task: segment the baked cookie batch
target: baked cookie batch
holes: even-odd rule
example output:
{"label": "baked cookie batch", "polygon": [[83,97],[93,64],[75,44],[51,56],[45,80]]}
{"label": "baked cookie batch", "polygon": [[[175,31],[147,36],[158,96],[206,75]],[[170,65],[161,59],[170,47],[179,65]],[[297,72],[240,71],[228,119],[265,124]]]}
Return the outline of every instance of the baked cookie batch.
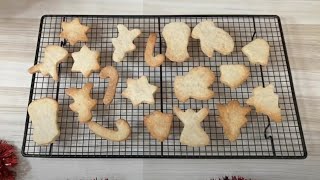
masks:
{"label": "baked cookie batch", "polygon": [[[158,67],[165,61],[165,57],[174,62],[183,62],[190,57],[187,49],[190,36],[195,39],[199,39],[201,49],[206,56],[212,57],[216,51],[224,56],[230,54],[234,48],[234,42],[231,36],[212,22],[207,20],[199,23],[192,30],[188,25],[182,22],[173,22],[165,25],[162,32],[167,48],[165,54],[154,54],[154,49],[157,37],[156,33],[151,33],[147,41],[144,57],[146,64],[152,67]],[[64,92],[75,101],[68,107],[77,114],[79,122],[86,123],[91,131],[102,138],[112,141],[123,141],[130,137],[131,131],[130,126],[126,120],[119,119],[114,122],[118,130],[109,129],[92,121],[92,109],[97,105],[97,100],[91,97],[91,91],[94,83],[87,83],[81,88],[69,88]],[[42,98],[32,102],[29,106],[28,111],[34,130],[33,139],[39,145],[46,145],[54,142],[60,134],[57,121],[58,117],[58,102],[50,98]],[[206,100],[213,98],[215,94],[210,87],[216,80],[215,73],[208,68],[199,66],[192,69],[182,76],[176,76],[174,82],[174,93],[178,100],[183,103],[189,99]],[[100,53],[84,45],[79,52],[70,53],[74,61],[71,71],[82,73],[84,77],[88,77],[94,72],[99,72],[102,79],[109,78],[108,87],[105,92],[103,103],[107,105],[111,104],[115,95],[119,77],[117,70],[110,65],[101,69],[99,62],[100,58]],[[192,147],[207,146],[210,142],[210,138],[201,125],[209,113],[209,109],[205,107],[197,112],[191,109],[185,111],[173,106],[173,113],[185,124],[180,137],[180,143]],[[246,115],[251,111],[251,107],[241,107],[239,101],[233,100],[225,104],[216,104],[219,114],[218,120],[222,126],[226,137],[231,141],[235,141],[241,133],[240,129],[246,125],[247,121]],[[265,114],[272,120],[278,123],[282,121],[280,109],[278,103],[278,95],[274,93],[274,85],[270,84],[265,87],[260,86],[253,89],[253,94],[245,103],[251,106],[255,106],[256,112]],[[154,95],[158,87],[149,83],[146,75],[136,79],[127,78],[127,87],[122,93],[122,97],[129,98],[135,108],[142,103],[155,104]],[[56,81],[58,80],[57,65],[67,59],[68,53],[65,49],[59,46],[49,45],[45,49],[43,62],[31,67],[28,71],[32,74],[38,72],[45,76],[49,75]],[[133,42],[142,32],[138,29],[129,30],[124,25],[118,24],[118,37],[112,39],[114,50],[112,58],[116,63],[124,60],[127,53],[135,50],[136,46]],[[155,111],[144,117],[144,124],[152,137],[162,142],[168,138],[173,120],[173,114],[168,114],[159,111]],[[242,64],[226,64],[220,66],[221,77],[220,82],[232,89],[240,87],[250,75],[250,69]],[[256,39],[243,47],[242,51],[248,58],[251,64],[267,66],[269,57],[269,45],[264,39]],[[62,30],[60,37],[66,39],[72,46],[79,42],[88,42],[86,34],[90,28],[81,24],[79,19],[75,18],[70,22],[62,22]]]}

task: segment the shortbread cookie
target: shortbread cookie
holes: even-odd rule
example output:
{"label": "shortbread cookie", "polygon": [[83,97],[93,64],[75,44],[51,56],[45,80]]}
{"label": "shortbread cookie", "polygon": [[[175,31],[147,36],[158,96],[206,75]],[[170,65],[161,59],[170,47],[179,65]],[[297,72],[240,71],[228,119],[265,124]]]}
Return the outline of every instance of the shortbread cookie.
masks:
{"label": "shortbread cookie", "polygon": [[200,45],[202,50],[208,57],[212,57],[214,53],[214,50],[224,55],[226,55],[230,54],[233,50],[234,46],[234,42],[232,38],[227,32],[220,28],[216,27],[212,21],[209,20],[201,22],[195,26],[192,32],[192,37],[195,39],[200,39]]}
{"label": "shortbread cookie", "polygon": [[156,33],[151,33],[147,41],[144,57],[145,57],[145,61],[149,66],[153,67],[157,67],[161,65],[164,61],[165,60],[165,56],[163,54],[159,54],[154,57],[153,55],[154,51],[154,49],[157,37]]}
{"label": "shortbread cookie", "polygon": [[93,83],[86,83],[83,88],[79,89],[74,88],[70,88],[65,90],[66,94],[72,97],[74,101],[75,102],[69,105],[69,106],[71,110],[77,113],[78,113],[80,123],[81,122],[86,122],[91,121],[92,117],[92,109],[96,106],[97,102],[97,100],[91,98],[91,94],[90,93],[93,87]]}
{"label": "shortbread cookie", "polygon": [[123,25],[120,24],[117,26],[119,33],[117,38],[112,38],[112,43],[115,49],[113,53],[113,61],[117,62],[121,62],[124,58],[126,54],[127,53],[135,50],[136,48],[137,47],[133,44],[133,40],[141,34],[141,31],[138,29],[129,30]]}
{"label": "shortbread cookie", "polygon": [[28,72],[32,74],[38,72],[39,72],[44,76],[50,75],[53,79],[57,81],[58,80],[57,65],[62,62],[66,60],[68,56],[68,51],[63,48],[59,46],[54,45],[50,45],[45,48],[44,57],[42,61],[42,63],[37,64],[30,68],[29,68]]}
{"label": "shortbread cookie", "polygon": [[89,28],[90,27],[81,24],[79,19],[77,17],[70,22],[62,22],[61,25],[63,31],[60,33],[60,37],[66,39],[71,45],[75,45],[76,43],[80,41],[83,42],[87,42],[88,40],[86,33],[88,32]]}
{"label": "shortbread cookie", "polygon": [[236,100],[231,100],[227,105],[219,104],[217,106],[219,113],[219,118],[218,118],[223,127],[224,133],[229,140],[231,141],[235,141],[238,137],[240,134],[240,128],[245,126],[247,122],[247,120],[246,115],[251,111],[251,107],[241,107],[239,102]]}
{"label": "shortbread cookie", "polygon": [[197,147],[204,146],[208,145],[210,143],[210,139],[208,135],[203,129],[201,126],[201,122],[206,118],[209,112],[209,108],[202,108],[200,111],[196,112],[194,110],[190,109],[184,112],[177,107],[174,107],[173,110],[174,112],[177,116],[183,123],[184,127],[181,134],[180,139],[181,144],[186,145],[193,147]]}
{"label": "shortbread cookie", "polygon": [[246,102],[247,104],[255,107],[256,111],[256,112],[261,113],[268,115],[269,118],[278,123],[282,121],[281,113],[281,109],[279,107],[278,102],[279,98],[277,94],[274,93],[274,84],[270,84],[264,88],[261,86],[257,87],[253,89],[253,96],[249,98]]}
{"label": "shortbread cookie", "polygon": [[145,116],[144,117],[144,124],[150,133],[152,137],[156,139],[161,142],[162,142],[168,138],[172,124],[173,119],[173,115],[160,112],[161,111],[155,111],[149,115]]}
{"label": "shortbread cookie", "polygon": [[91,121],[87,123],[90,130],[100,137],[111,141],[122,141],[127,140],[131,133],[131,129],[129,125],[126,121],[122,119],[118,119],[115,123],[117,128],[117,130],[114,130],[106,128],[102,126],[95,122]]}
{"label": "shortbread cookie", "polygon": [[157,89],[157,86],[152,85],[148,83],[148,80],[146,76],[142,76],[138,79],[134,79],[128,78],[127,81],[127,87],[122,93],[123,96],[131,100],[133,106],[137,106],[141,103],[155,104],[154,103],[154,98],[153,96]]}
{"label": "shortbread cookie", "polygon": [[190,32],[191,32],[190,27],[186,24],[182,22],[171,22],[173,23],[166,24],[162,32],[164,38],[166,42],[167,49],[165,55],[169,60],[177,62],[182,62],[188,59],[189,57],[188,51],[187,49],[189,40]]}
{"label": "shortbread cookie", "polygon": [[258,64],[263,66],[267,66],[270,52],[269,53],[270,49],[268,42],[263,39],[259,38],[254,40],[242,48],[242,52],[248,57],[249,61],[253,64]]}
{"label": "shortbread cookie", "polygon": [[249,67],[248,69],[245,65],[237,64],[233,64],[231,65],[221,65],[220,68],[221,75],[220,80],[222,83],[228,86],[232,89],[234,89],[238,87],[245,81],[246,81],[250,74]]}
{"label": "shortbread cookie", "polygon": [[37,144],[38,145],[47,145],[54,142],[59,136],[60,132],[57,121],[58,121],[58,102],[50,98],[42,98],[32,102],[28,107],[28,111],[30,118],[32,122],[33,132],[33,139]]}
{"label": "shortbread cookie", "polygon": [[100,55],[101,54],[97,51],[93,51],[89,49],[85,44],[80,50],[81,51],[72,53],[72,58],[73,56],[74,63],[71,70],[73,72],[80,72],[85,76],[83,77],[88,77],[90,76],[92,72],[99,71],[100,69],[99,61]]}
{"label": "shortbread cookie", "polygon": [[209,68],[200,66],[192,69],[186,75],[182,76],[176,76],[174,83],[174,91],[177,98],[182,102],[186,102],[189,98],[193,98],[199,100],[207,100],[213,97],[214,96],[214,92],[208,88],[211,86],[215,80],[215,75]]}
{"label": "shortbread cookie", "polygon": [[100,73],[100,78],[105,79],[105,78],[109,78],[109,81],[107,90],[105,92],[104,98],[103,100],[104,104],[108,105],[112,102],[116,92],[116,88],[118,83],[119,76],[117,71],[114,67],[110,66],[107,66],[102,69]]}

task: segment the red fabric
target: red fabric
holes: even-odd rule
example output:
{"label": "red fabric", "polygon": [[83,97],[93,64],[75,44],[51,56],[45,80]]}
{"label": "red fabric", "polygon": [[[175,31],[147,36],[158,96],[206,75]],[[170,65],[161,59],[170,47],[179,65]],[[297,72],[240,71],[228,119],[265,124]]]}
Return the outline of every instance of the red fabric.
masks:
{"label": "red fabric", "polygon": [[14,166],[16,166],[18,162],[18,157],[17,159],[16,152],[14,146],[11,145],[4,141],[0,140],[0,180],[14,180],[15,178],[15,172],[11,170]]}

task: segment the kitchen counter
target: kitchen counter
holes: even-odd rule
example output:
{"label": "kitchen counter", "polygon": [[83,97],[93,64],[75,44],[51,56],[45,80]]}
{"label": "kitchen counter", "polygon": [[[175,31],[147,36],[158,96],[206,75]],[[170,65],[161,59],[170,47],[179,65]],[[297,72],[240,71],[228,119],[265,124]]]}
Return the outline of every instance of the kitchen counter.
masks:
{"label": "kitchen counter", "polygon": [[281,17],[295,89],[304,133],[308,152],[308,159],[300,160],[267,160],[209,159],[203,160],[191,159],[62,159],[28,158],[20,157],[20,162],[17,168],[18,179],[82,179],[105,178],[121,180],[158,179],[197,179],[201,180],[220,177],[226,175],[239,175],[254,179],[319,179],[320,169],[320,75],[320,1],[315,0],[277,1],[273,0],[265,1],[248,0],[238,1],[232,0],[227,2],[223,0],[213,1],[197,1],[187,0],[183,1],[161,0],[120,0],[116,1],[94,0],[89,1],[81,0],[57,1],[25,0],[16,1],[8,0],[1,0],[0,5],[0,120],[0,138],[17,146],[19,155],[22,142],[31,76],[26,70],[33,64],[41,15],[46,14],[135,14],[139,15],[156,14],[275,14]]}

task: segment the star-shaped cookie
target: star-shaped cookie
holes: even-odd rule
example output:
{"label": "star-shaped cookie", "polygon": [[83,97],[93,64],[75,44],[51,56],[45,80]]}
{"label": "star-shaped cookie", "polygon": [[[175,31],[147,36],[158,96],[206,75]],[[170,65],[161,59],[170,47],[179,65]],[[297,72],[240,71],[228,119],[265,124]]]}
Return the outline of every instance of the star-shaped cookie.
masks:
{"label": "star-shaped cookie", "polygon": [[274,86],[273,84],[269,84],[268,86],[264,88],[261,86],[257,87],[253,89],[253,96],[249,98],[246,102],[247,104],[255,107],[256,111],[256,112],[261,113],[268,115],[269,118],[278,123],[282,121],[281,113],[281,109],[279,107],[278,102],[279,98],[277,94],[274,93]]}
{"label": "star-shaped cookie", "polygon": [[136,49],[136,47],[133,43],[133,40],[141,34],[141,31],[138,29],[129,30],[123,25],[119,24],[117,27],[119,32],[118,37],[112,39],[112,43],[115,49],[113,55],[113,60],[116,62],[121,62],[124,58],[127,52],[130,52]]}
{"label": "star-shaped cookie", "polygon": [[89,29],[89,27],[81,24],[79,19],[77,17],[70,22],[62,22],[61,25],[63,31],[60,33],[60,37],[68,40],[71,45],[75,45],[78,41],[87,42],[88,40],[86,34]]}
{"label": "star-shaped cookie", "polygon": [[81,72],[85,77],[89,77],[90,76],[92,72],[97,71],[100,69],[99,60],[100,53],[97,51],[92,51],[85,45],[84,45],[79,52],[76,52],[72,53],[72,58],[73,56],[74,63],[71,70],[73,72]]}
{"label": "star-shaped cookie", "polygon": [[148,83],[148,80],[146,76],[142,76],[138,79],[134,79],[128,78],[127,81],[127,87],[122,93],[123,96],[131,100],[133,105],[133,106],[137,106],[141,103],[155,104],[154,103],[155,101],[153,96],[157,89],[157,86],[152,85]]}
{"label": "star-shaped cookie", "polygon": [[235,141],[240,134],[240,128],[245,126],[247,122],[247,118],[245,116],[251,111],[251,107],[241,107],[239,102],[236,100],[231,100],[227,105],[219,104],[217,106],[219,113],[219,118],[218,118],[223,127],[224,131],[224,133],[230,141]]}
{"label": "star-shaped cookie", "polygon": [[174,83],[174,91],[176,96],[181,102],[185,102],[190,98],[192,98],[200,100],[207,100],[213,97],[214,96],[214,92],[208,88],[208,87],[212,85],[215,80],[215,75],[209,68],[200,66],[192,69],[184,76],[176,76]]}

